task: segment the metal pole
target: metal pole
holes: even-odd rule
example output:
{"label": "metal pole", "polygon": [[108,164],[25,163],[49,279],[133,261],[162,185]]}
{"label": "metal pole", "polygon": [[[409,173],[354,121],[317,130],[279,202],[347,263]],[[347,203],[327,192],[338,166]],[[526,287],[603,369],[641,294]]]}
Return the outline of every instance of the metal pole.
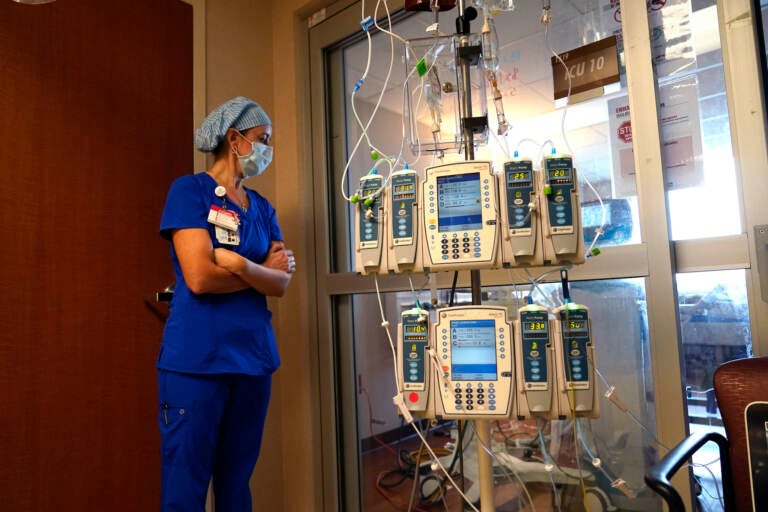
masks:
{"label": "metal pole", "polygon": [[[490,454],[486,453],[485,447],[490,447],[490,422],[486,420],[475,420],[475,428],[477,436],[478,476],[480,488],[480,512],[494,512],[492,481],[492,460]],[[460,99],[462,107],[463,117],[462,121],[464,142],[465,160],[469,161],[474,160],[474,136],[471,125],[468,121],[472,116],[470,68],[470,62],[464,58],[459,61],[460,78],[462,86],[462,95]],[[472,305],[482,305],[480,270],[470,270]],[[459,46],[464,47],[468,45],[468,38],[466,34],[456,34],[459,38]],[[464,17],[464,0],[459,0],[459,16]]]}
{"label": "metal pole", "polygon": [[[460,99],[462,108],[463,117],[462,122],[465,156],[465,160],[474,160],[474,156],[473,133],[469,122],[468,121],[472,116],[471,91],[470,68],[470,62],[466,59],[461,59],[459,63],[459,69],[462,88],[462,95]],[[465,35],[459,35],[459,46],[464,47],[468,46],[468,37]]]}

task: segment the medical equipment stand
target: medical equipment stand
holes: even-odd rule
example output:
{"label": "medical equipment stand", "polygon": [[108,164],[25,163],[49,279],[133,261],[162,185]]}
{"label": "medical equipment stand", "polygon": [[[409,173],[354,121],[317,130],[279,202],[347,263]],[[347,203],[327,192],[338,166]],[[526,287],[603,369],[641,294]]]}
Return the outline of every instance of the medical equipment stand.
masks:
{"label": "medical equipment stand", "polygon": [[[461,99],[463,115],[462,122],[465,160],[474,160],[474,123],[471,123],[472,115],[470,73],[470,60],[461,52],[460,47],[467,46],[470,22],[475,18],[477,14],[474,8],[465,9],[464,0],[458,0],[459,15],[456,21],[457,35],[459,42],[459,53],[460,57],[459,68],[463,92]],[[489,420],[475,420],[475,427],[477,438],[478,474],[480,489],[480,512],[494,512],[492,481],[492,464],[491,455],[486,451],[486,447],[490,448],[490,425]],[[480,270],[470,270],[472,305],[482,305]]]}

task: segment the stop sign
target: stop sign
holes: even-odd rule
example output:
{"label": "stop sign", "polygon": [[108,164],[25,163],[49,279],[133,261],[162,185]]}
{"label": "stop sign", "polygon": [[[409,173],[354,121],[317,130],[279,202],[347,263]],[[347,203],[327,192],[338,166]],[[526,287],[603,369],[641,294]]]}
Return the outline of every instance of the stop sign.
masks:
{"label": "stop sign", "polygon": [[617,130],[617,135],[623,142],[628,143],[632,143],[632,130],[630,121],[626,121],[621,124]]}

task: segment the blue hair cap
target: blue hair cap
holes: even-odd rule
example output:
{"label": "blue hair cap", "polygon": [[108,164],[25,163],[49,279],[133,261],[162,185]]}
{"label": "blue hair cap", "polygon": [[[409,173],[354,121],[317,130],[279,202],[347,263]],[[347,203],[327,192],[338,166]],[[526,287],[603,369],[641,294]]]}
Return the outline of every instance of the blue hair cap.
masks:
{"label": "blue hair cap", "polygon": [[212,152],[216,149],[229,128],[233,128],[241,132],[256,126],[271,125],[271,120],[261,106],[248,98],[237,96],[220,105],[210,112],[195,132],[195,144],[198,150],[205,152]]}

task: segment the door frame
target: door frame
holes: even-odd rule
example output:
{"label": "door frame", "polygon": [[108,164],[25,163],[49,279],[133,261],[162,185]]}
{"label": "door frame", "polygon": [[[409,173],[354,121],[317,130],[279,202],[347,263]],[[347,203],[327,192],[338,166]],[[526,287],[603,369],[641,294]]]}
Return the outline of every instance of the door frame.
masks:
{"label": "door frame", "polygon": [[[765,121],[760,63],[751,0],[719,0],[717,6],[734,157],[737,170],[743,229],[741,234],[703,239],[671,241],[661,158],[659,118],[657,109],[645,108],[650,104],[656,105],[657,88],[651,63],[651,44],[645,2],[620,0],[623,17],[634,21],[623,26],[627,67],[628,97],[635,136],[635,166],[639,169],[637,183],[643,243],[627,246],[604,248],[600,256],[568,272],[572,280],[641,277],[645,279],[655,397],[665,397],[655,401],[658,439],[671,447],[687,435],[688,421],[682,380],[681,351],[676,279],[678,273],[732,269],[744,269],[746,277],[754,354],[768,356],[768,305],[760,298],[759,277],[751,262],[757,259],[751,226],[768,222],[768,208],[759,200],[768,196],[768,181],[760,171],[768,168]],[[321,364],[319,373],[323,396],[334,397],[322,403],[321,416],[326,510],[338,510],[341,502],[351,511],[359,502],[359,471],[345,473],[344,468],[359,468],[354,387],[344,385],[354,381],[351,300],[345,305],[346,319],[336,314],[335,303],[354,293],[374,293],[372,280],[349,272],[331,273],[332,246],[342,233],[330,233],[327,221],[337,184],[328,182],[329,169],[343,161],[343,152],[328,153],[330,131],[335,138],[343,135],[343,126],[326,116],[326,102],[338,102],[339,95],[327,91],[325,81],[331,74],[339,75],[338,63],[326,66],[325,53],[350,34],[359,31],[360,3],[340,2],[322,24],[310,28],[308,60],[311,94],[314,206],[317,273],[318,340],[330,340],[318,348]],[[482,271],[482,282],[487,286],[510,284],[506,271]],[[381,283],[381,291],[401,291],[409,289],[406,276],[390,276]],[[450,277],[444,273],[437,275],[437,287],[450,288]],[[678,488],[687,489],[685,474],[678,476]],[[469,286],[469,278],[460,275],[458,286]]]}

